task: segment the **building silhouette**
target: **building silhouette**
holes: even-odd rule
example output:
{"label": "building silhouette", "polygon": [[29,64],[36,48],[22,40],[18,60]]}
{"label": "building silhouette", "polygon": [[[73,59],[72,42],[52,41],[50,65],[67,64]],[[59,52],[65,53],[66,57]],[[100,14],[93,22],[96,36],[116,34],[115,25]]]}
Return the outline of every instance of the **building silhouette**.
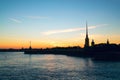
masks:
{"label": "building silhouette", "polygon": [[89,47],[89,42],[88,31],[88,26],[86,21],[86,35],[84,47]]}
{"label": "building silhouette", "polygon": [[91,46],[94,46],[95,44],[94,40],[92,38]]}
{"label": "building silhouette", "polygon": [[107,39],[107,44],[109,44],[109,39]]}
{"label": "building silhouette", "polygon": [[31,50],[32,49],[31,44],[31,40],[30,43],[29,49]]}

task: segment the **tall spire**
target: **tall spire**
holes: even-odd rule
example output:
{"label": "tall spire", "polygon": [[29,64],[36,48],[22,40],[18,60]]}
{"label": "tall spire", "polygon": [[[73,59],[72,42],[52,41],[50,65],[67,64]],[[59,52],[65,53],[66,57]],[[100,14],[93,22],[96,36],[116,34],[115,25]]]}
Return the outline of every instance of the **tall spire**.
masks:
{"label": "tall spire", "polygon": [[84,47],[89,47],[89,43],[88,32],[88,25],[86,20],[86,34],[85,43]]}
{"label": "tall spire", "polygon": [[88,37],[88,29],[87,20],[86,23],[86,37]]}

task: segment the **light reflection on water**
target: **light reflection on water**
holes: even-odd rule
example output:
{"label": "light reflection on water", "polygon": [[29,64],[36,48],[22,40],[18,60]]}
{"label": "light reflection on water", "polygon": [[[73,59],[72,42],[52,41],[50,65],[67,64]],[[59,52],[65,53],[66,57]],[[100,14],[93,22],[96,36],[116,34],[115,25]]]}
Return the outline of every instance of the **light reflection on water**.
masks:
{"label": "light reflection on water", "polygon": [[16,52],[3,52],[5,53],[0,52],[0,80],[119,80],[120,78],[119,76],[120,72],[120,62],[109,62],[93,61],[89,58],[83,58],[73,57],[62,55],[26,55],[22,53]]}

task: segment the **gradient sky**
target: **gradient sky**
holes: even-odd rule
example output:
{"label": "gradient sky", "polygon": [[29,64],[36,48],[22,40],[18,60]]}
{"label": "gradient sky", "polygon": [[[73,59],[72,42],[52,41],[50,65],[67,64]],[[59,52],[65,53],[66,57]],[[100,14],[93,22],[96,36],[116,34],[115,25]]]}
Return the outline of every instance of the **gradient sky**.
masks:
{"label": "gradient sky", "polygon": [[95,41],[95,43],[106,43],[106,40],[109,39],[110,43],[115,43],[119,44],[120,42],[120,0],[0,0],[0,48],[19,48],[23,47],[25,48],[29,47],[29,43],[31,40],[32,44],[32,47],[37,48],[42,48],[60,46],[79,46],[83,47],[84,43],[85,35],[85,30],[86,20],[87,20],[89,28],[89,33],[90,43],[93,38]]}

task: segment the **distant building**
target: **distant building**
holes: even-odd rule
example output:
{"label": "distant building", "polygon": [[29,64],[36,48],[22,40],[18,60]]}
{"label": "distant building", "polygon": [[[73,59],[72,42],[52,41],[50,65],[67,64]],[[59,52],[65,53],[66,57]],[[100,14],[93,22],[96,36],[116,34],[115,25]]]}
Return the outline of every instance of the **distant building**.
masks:
{"label": "distant building", "polygon": [[88,26],[86,21],[86,35],[84,47],[89,47],[89,42],[88,31]]}
{"label": "distant building", "polygon": [[31,44],[31,40],[30,43],[29,49],[31,50],[32,49]]}
{"label": "distant building", "polygon": [[23,50],[24,48],[25,47],[20,48]]}
{"label": "distant building", "polygon": [[109,44],[109,39],[107,39],[107,44]]}
{"label": "distant building", "polygon": [[94,40],[92,38],[91,46],[94,46],[95,44]]}

